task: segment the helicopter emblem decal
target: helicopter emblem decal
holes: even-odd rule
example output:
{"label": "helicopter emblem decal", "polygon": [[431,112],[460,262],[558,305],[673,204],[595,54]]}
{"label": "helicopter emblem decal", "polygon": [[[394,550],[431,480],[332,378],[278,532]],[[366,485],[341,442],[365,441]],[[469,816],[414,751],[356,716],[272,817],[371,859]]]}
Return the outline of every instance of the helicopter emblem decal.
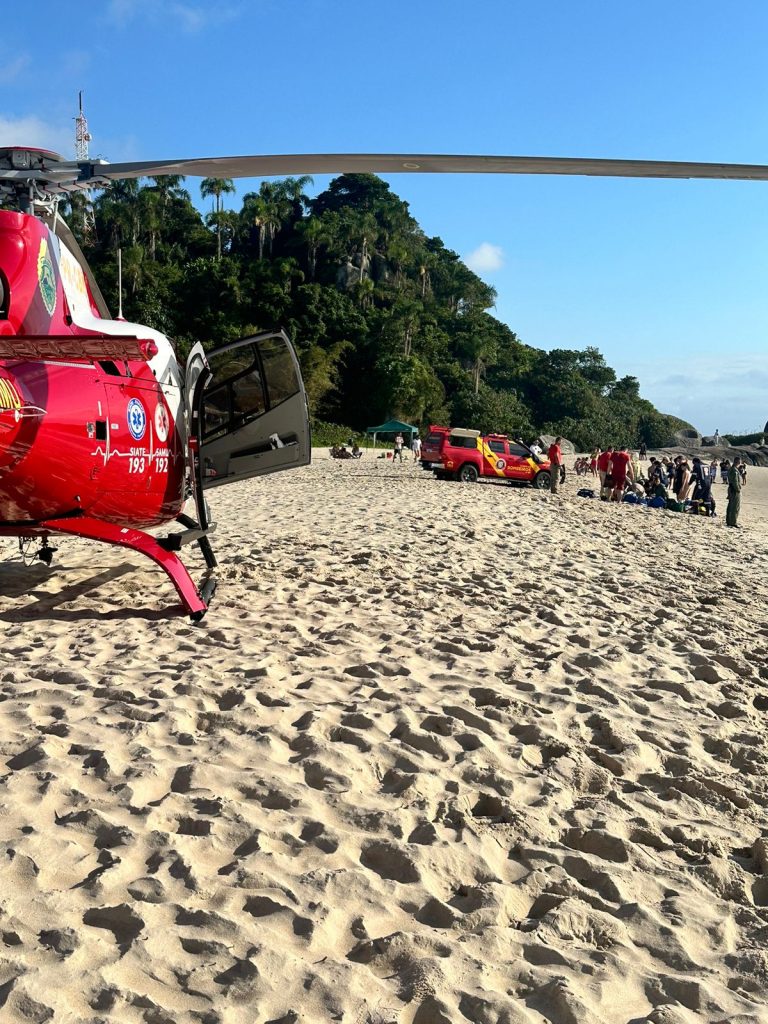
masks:
{"label": "helicopter emblem decal", "polygon": [[37,264],[39,288],[47,313],[52,316],[55,310],[57,294],[55,273],[51,259],[48,253],[48,244],[46,238],[41,240]]}
{"label": "helicopter emblem decal", "polygon": [[141,440],[144,436],[146,427],[146,414],[143,405],[140,400],[133,398],[128,402],[127,413],[127,423],[132,437],[137,441]]}
{"label": "helicopter emblem decal", "polygon": [[168,414],[163,404],[158,404],[155,411],[154,422],[157,439],[164,444],[168,437],[170,424]]}

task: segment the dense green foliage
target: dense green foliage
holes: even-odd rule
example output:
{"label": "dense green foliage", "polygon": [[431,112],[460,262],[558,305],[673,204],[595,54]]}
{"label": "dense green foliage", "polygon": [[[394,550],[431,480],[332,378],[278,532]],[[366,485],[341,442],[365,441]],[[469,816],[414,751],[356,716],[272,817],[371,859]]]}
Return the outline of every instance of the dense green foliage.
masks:
{"label": "dense green foliage", "polygon": [[246,193],[239,212],[224,210],[223,196],[233,190],[229,180],[204,179],[200,191],[215,201],[213,212],[202,218],[178,178],[155,178],[143,187],[136,181],[123,181],[96,199],[89,216],[82,196],[73,196],[66,214],[113,309],[117,307],[117,248],[122,250],[124,316],[151,326],[173,338],[181,358],[197,339],[209,347],[264,329],[284,327],[298,350],[313,417],[359,430],[392,417],[423,426],[433,422],[468,426],[530,438],[539,433],[562,433],[583,450],[596,444],[669,445],[674,430],[690,426],[660,413],[640,395],[636,377],[617,378],[597,349],[540,351],[522,343],[511,329],[491,315],[496,293],[437,238],[428,238],[390,187],[375,175],[351,174],[334,179],[327,190],[311,201],[302,194],[310,178],[263,182],[258,192]]}
{"label": "dense green foliage", "polygon": [[730,444],[735,446],[757,444],[763,443],[765,436],[764,432],[754,432],[754,433],[738,435],[728,435],[728,440]]}

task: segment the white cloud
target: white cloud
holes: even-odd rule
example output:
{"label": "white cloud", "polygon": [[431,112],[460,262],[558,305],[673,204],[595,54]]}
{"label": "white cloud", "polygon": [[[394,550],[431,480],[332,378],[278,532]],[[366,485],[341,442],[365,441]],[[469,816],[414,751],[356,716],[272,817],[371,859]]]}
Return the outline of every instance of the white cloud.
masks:
{"label": "white cloud", "polygon": [[172,5],[171,12],[174,18],[178,19],[180,26],[184,31],[191,32],[196,32],[203,28],[208,18],[208,12],[187,4],[176,3]]}
{"label": "white cloud", "polygon": [[146,0],[111,0],[107,6],[107,17],[121,26],[126,24],[139,14],[141,10],[147,8]]}
{"label": "white cloud", "polygon": [[21,54],[12,60],[8,60],[3,57],[0,61],[0,83],[6,84],[11,82],[18,78],[21,74],[31,63],[30,58],[28,54]]}
{"label": "white cloud", "polygon": [[34,116],[22,117],[5,116],[0,113],[0,146],[13,146],[37,148],[52,150],[69,159],[73,157],[74,143],[74,129],[70,126],[62,126],[49,124]]}
{"label": "white cloud", "polygon": [[768,353],[724,352],[721,357],[705,356],[683,360],[672,358],[652,364],[637,363],[633,371],[641,381],[641,395],[650,400],[662,411],[680,416],[711,435],[718,428],[722,434],[754,431],[761,428],[768,416]]}
{"label": "white cloud", "polygon": [[501,247],[488,242],[483,242],[473,251],[464,257],[464,262],[470,269],[479,274],[485,272],[492,272],[501,269],[504,264],[504,254]]}
{"label": "white cloud", "polygon": [[158,4],[157,0],[109,0],[106,10],[106,17],[121,28],[140,18],[155,23],[162,19],[187,33],[195,33],[201,31],[206,25],[229,20],[236,15],[236,9],[229,5],[186,2],[163,2]]}

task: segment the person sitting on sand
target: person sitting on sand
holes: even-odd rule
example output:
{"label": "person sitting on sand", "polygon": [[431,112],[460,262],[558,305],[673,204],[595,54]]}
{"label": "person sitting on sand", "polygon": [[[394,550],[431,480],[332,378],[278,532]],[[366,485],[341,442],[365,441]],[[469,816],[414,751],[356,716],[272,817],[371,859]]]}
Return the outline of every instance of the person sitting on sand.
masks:
{"label": "person sitting on sand", "polygon": [[669,494],[666,485],[657,478],[653,490],[653,497],[662,497],[665,501],[669,499]]}
{"label": "person sitting on sand", "polygon": [[362,457],[363,453],[357,443],[355,443],[352,449],[351,454],[353,458],[358,459]]}

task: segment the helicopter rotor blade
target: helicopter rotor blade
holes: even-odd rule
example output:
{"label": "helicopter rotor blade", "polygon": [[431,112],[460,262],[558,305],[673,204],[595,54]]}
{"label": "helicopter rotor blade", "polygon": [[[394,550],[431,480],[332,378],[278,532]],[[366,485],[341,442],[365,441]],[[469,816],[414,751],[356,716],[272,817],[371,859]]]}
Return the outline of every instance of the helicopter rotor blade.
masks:
{"label": "helicopter rotor blade", "polygon": [[579,175],[596,176],[701,179],[768,180],[768,165],[662,161],[545,157],[398,154],[298,154],[287,155],[217,157],[125,163],[90,162],[80,164],[79,183],[84,184],[91,179],[111,180],[149,176],[182,175],[218,178],[263,177],[287,175],[355,173],[474,173]]}

